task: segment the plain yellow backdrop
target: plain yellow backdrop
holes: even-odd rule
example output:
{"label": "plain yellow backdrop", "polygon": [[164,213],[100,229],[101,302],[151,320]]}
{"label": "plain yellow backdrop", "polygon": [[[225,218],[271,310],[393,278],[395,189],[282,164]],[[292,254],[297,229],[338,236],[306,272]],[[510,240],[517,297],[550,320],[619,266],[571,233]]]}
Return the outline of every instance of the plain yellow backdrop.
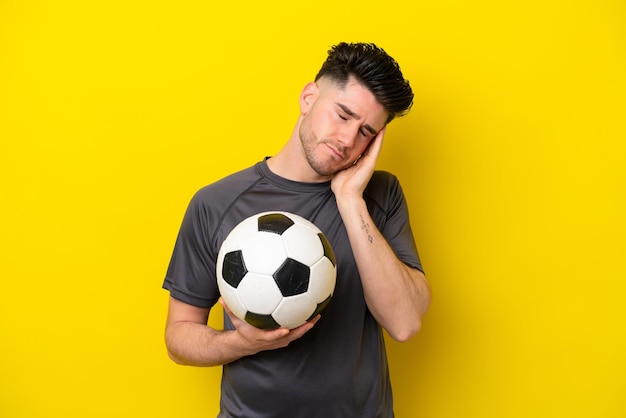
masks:
{"label": "plain yellow backdrop", "polygon": [[373,41],[397,58],[416,92],[414,111],[390,125],[379,166],[400,176],[411,208],[411,221],[435,297],[421,333],[407,344],[387,342],[398,417],[626,417],[626,331],[624,258],[626,167],[626,11],[623,1],[593,0],[335,2],[291,3],[178,1],[5,1],[0,2],[0,174],[1,182],[0,255],[0,417],[208,417],[218,412],[220,370],[178,367],[167,359],[162,338],[168,294],[160,288],[184,209],[196,189],[280,150],[296,120],[299,89],[312,79],[331,45],[340,41]]}

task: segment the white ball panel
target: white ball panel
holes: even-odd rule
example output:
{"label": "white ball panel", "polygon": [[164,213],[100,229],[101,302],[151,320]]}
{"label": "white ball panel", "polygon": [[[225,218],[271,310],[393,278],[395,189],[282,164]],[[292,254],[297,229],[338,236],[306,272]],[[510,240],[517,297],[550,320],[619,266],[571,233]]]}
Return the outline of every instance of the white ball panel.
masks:
{"label": "white ball panel", "polygon": [[324,257],[311,267],[311,273],[309,283],[308,293],[314,299],[316,303],[320,303],[333,293],[336,282],[336,269],[328,258]]}
{"label": "white ball panel", "polygon": [[248,237],[247,241],[241,247],[246,267],[248,271],[261,274],[273,274],[284,261],[287,257],[283,241],[280,235],[266,232],[257,232],[252,236]]}
{"label": "white ball panel", "polygon": [[310,266],[321,258],[325,252],[322,244],[316,233],[309,228],[300,224],[296,224],[287,230],[283,235],[287,252],[290,257],[302,263]]}
{"label": "white ball panel", "polygon": [[321,232],[317,226],[313,223],[307,219],[295,214],[284,212],[288,217],[292,219],[295,223],[305,227],[316,233]]}
{"label": "white ball panel", "polygon": [[237,293],[241,301],[247,310],[259,314],[271,314],[279,303],[283,297],[272,276],[250,273],[248,273],[237,288]]}
{"label": "white ball panel", "polygon": [[245,307],[240,300],[238,294],[237,289],[232,287],[222,280],[218,280],[218,284],[221,295],[225,303],[232,312],[240,319],[244,320],[246,312],[246,308]]}
{"label": "white ball panel", "polygon": [[245,243],[258,233],[257,221],[257,217],[252,217],[246,219],[237,225],[228,235],[222,244],[220,252],[227,253],[233,251],[240,250]]}
{"label": "white ball panel", "polygon": [[272,315],[277,322],[283,327],[290,328],[294,328],[305,323],[308,318],[312,315],[318,305],[313,301],[307,293],[284,298],[273,313]]}
{"label": "white ball panel", "polygon": [[221,247],[219,251],[216,261],[216,271],[218,286],[220,285],[220,281],[224,280],[223,279],[222,270],[223,272],[223,264],[225,253],[223,246]]}

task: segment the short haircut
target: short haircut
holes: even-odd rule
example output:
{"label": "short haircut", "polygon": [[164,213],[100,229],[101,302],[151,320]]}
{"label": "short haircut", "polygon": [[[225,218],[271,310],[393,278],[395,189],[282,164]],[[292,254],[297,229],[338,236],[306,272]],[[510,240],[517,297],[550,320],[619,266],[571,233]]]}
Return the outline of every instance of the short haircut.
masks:
{"label": "short haircut", "polygon": [[396,117],[405,115],[411,109],[414,95],[408,81],[404,77],[397,62],[381,48],[372,43],[348,43],[342,42],[332,47],[328,52],[328,56],[315,78],[315,82],[324,76],[344,87],[351,76],[370,90],[377,100],[389,114],[387,124]]}

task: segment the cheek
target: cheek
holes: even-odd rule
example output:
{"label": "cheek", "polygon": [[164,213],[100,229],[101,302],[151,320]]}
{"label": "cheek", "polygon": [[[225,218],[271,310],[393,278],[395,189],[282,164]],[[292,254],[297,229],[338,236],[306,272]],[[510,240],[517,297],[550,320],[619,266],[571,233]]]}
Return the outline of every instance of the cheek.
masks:
{"label": "cheek", "polygon": [[308,115],[312,126],[314,130],[318,133],[320,137],[331,137],[337,132],[340,127],[340,121],[337,120],[337,116],[331,111],[326,111],[326,109],[316,108]]}

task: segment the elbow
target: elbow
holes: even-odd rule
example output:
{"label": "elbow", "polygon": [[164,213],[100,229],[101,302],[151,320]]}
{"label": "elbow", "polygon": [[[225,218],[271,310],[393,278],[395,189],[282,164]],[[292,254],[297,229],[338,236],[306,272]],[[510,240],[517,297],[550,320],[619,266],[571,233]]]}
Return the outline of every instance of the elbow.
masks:
{"label": "elbow", "polygon": [[167,354],[170,360],[179,365],[185,365],[185,364],[181,359],[180,357],[176,355],[174,351],[171,348],[167,341],[166,342],[166,348]]}
{"label": "elbow", "polygon": [[172,351],[168,348],[167,351],[168,356],[170,360],[174,362],[176,364],[182,366],[195,366],[198,365],[192,362],[193,361],[186,360],[184,356],[177,355],[176,353]]}
{"label": "elbow", "polygon": [[180,355],[177,355],[178,350],[175,349],[175,346],[171,340],[171,336],[169,332],[168,332],[170,328],[166,329],[165,342],[166,351],[168,356],[170,360],[179,365],[189,365],[183,359]]}
{"label": "elbow", "polygon": [[395,341],[403,343],[403,342],[407,342],[413,337],[421,330],[422,324],[421,319],[419,319],[414,321],[406,326],[401,328],[391,330],[387,330],[389,334]]}
{"label": "elbow", "polygon": [[168,349],[167,348],[167,353],[170,360],[179,365],[186,365],[186,363],[184,362],[173,353],[173,352]]}
{"label": "elbow", "polygon": [[399,342],[407,342],[422,330],[423,318],[430,304],[430,294],[422,301],[421,308],[417,312],[413,314],[411,320],[400,322],[398,326],[386,328],[390,336],[395,340]]}

